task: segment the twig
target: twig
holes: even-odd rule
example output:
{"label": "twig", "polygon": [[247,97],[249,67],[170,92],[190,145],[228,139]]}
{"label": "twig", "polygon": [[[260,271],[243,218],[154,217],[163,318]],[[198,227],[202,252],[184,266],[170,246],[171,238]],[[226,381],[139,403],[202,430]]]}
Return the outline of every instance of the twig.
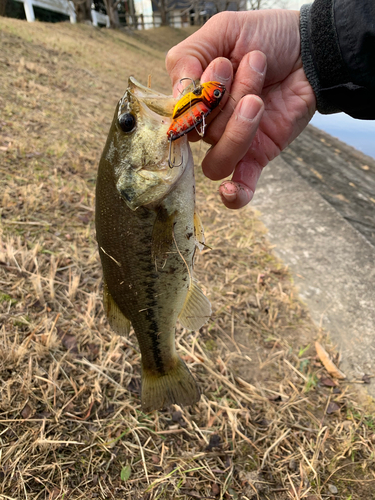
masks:
{"label": "twig", "polygon": [[270,452],[291,432],[291,429],[289,429],[281,436],[267,449],[265,453],[262,461],[261,468],[262,469],[264,468],[265,462]]}
{"label": "twig", "polygon": [[144,469],[146,478],[148,484],[150,484],[147,468],[146,462],[142,446],[138,435],[136,431],[133,431],[133,435],[135,436],[137,441],[139,445],[139,449],[140,451]]}

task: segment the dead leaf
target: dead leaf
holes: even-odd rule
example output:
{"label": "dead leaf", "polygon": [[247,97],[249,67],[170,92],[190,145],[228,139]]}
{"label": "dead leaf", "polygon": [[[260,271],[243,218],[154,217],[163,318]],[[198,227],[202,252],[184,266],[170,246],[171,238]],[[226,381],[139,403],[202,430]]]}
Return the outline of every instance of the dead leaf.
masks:
{"label": "dead leaf", "polygon": [[217,483],[213,483],[211,487],[212,495],[214,496],[218,496],[220,493],[220,487]]}
{"label": "dead leaf", "polygon": [[330,402],[327,408],[326,413],[329,414],[335,413],[336,411],[340,410],[340,406],[335,402]]}
{"label": "dead leaf", "polygon": [[365,374],[362,378],[363,383],[366,384],[370,384],[371,382],[371,376],[367,374]]}
{"label": "dead leaf", "polygon": [[173,411],[171,417],[173,422],[175,422],[180,423],[182,419],[182,412],[180,411]]}
{"label": "dead leaf", "polygon": [[34,411],[32,407],[27,403],[24,407],[21,413],[22,418],[27,419],[31,417]]}
{"label": "dead leaf", "polygon": [[62,344],[66,350],[71,351],[69,352],[73,355],[77,355],[79,351],[78,350],[77,339],[75,335],[63,334],[63,336],[61,336],[61,340]]}
{"label": "dead leaf", "polygon": [[329,374],[333,377],[341,380],[346,378],[345,374],[342,373],[335,365],[330,359],[328,354],[321,344],[319,342],[315,342],[315,346],[318,357]]}
{"label": "dead leaf", "polygon": [[337,385],[337,383],[329,377],[323,377],[320,379],[320,383],[325,386],[328,387],[336,387]]}
{"label": "dead leaf", "polygon": [[178,464],[174,462],[170,464],[166,467],[165,472],[165,474],[170,474],[175,468],[176,470],[177,465]]}
{"label": "dead leaf", "polygon": [[55,487],[50,493],[50,495],[49,500],[53,500],[57,499],[61,492],[59,488]]}
{"label": "dead leaf", "polygon": [[221,446],[221,440],[220,436],[216,434],[212,434],[210,437],[209,443],[206,448],[206,451],[212,451],[213,448],[216,448]]}

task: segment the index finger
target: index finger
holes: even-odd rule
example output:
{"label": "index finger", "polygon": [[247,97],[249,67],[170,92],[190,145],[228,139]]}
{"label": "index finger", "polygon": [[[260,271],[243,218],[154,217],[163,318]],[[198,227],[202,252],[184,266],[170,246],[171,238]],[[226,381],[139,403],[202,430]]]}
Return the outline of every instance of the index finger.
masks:
{"label": "index finger", "polygon": [[174,91],[174,97],[178,96],[177,86],[179,85],[179,80],[184,77],[189,77],[195,79],[200,78],[203,72],[214,59],[220,56],[226,56],[226,52],[222,41],[218,38],[217,34],[225,29],[222,25],[224,19],[218,14],[206,23],[203,27],[183,41],[168,51],[166,58],[166,68],[171,78]]}
{"label": "index finger", "polygon": [[178,56],[178,52],[173,52],[173,60],[170,55],[171,50],[167,55],[166,64],[167,71],[169,72],[172,81],[173,91],[173,96],[178,97],[180,93],[181,89],[180,79],[187,77],[191,78],[195,80],[200,78],[205,68],[202,65],[198,58],[191,56],[187,56],[175,59],[174,54]]}

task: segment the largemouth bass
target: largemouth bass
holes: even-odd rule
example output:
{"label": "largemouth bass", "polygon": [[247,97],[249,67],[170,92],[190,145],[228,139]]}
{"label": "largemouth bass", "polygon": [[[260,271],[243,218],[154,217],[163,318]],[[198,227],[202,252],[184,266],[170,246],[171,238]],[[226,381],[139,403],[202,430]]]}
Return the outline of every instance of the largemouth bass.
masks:
{"label": "largemouth bass", "polygon": [[193,376],[175,350],[175,331],[177,318],[186,329],[196,330],[206,323],[211,314],[211,305],[193,278],[193,263],[197,237],[202,231],[199,219],[195,214],[195,188],[193,158],[185,136],[174,142],[173,152],[181,164],[178,168],[170,168],[168,164],[169,145],[167,133],[176,101],[141,85],[131,77],[126,92],[118,104],[99,166],[96,191],[96,231],[104,278],[103,292],[105,312],[112,328],[117,334],[128,335],[131,324],[136,334],[141,353],[142,377],[141,403],[145,411],[160,409],[172,404],[191,405],[199,400],[200,392]]}

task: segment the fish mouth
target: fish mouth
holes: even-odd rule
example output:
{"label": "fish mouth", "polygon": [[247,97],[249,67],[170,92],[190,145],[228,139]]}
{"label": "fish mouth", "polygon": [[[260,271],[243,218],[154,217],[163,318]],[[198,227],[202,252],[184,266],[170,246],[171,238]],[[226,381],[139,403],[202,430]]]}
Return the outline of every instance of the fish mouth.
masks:
{"label": "fish mouth", "polygon": [[[135,131],[127,139],[129,145],[126,154],[126,161],[118,166],[117,177],[117,189],[123,199],[130,209],[135,210],[139,207],[159,202],[167,195],[183,174],[186,168],[190,163],[191,155],[186,136],[182,137],[170,145],[167,133],[175,103],[175,99],[144,86],[135,80],[134,77],[130,77],[127,90],[119,103],[118,116],[125,112],[132,112],[137,118],[137,125]],[[170,158],[172,158],[172,166],[176,164],[176,168],[171,168]]]}
{"label": "fish mouth", "polygon": [[159,203],[172,189],[182,176],[188,165],[191,161],[191,152],[188,146],[186,136],[178,140],[183,144],[176,147],[181,155],[179,162],[179,166],[175,168],[170,168],[168,164],[168,151],[169,145],[166,146],[165,160],[162,163],[166,165],[162,168],[158,165],[150,165],[146,168],[131,167],[122,171],[117,182],[117,189],[123,199],[131,210],[135,210],[142,206],[148,206]]}

